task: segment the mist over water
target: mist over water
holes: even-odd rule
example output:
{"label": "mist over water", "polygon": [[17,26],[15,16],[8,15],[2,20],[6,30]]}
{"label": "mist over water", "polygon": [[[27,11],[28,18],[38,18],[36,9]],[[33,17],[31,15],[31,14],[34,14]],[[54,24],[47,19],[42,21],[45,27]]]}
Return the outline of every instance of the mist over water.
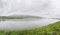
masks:
{"label": "mist over water", "polygon": [[23,15],[36,16],[41,17],[45,17],[45,18],[37,20],[31,21],[33,20],[27,21],[26,20],[22,21],[21,20],[17,21],[12,20],[10,21],[1,21],[0,24],[0,29],[6,29],[4,30],[11,29],[9,30],[14,29],[22,29],[31,28],[38,27],[50,24],[51,23],[59,21],[60,20],[54,19],[48,19],[51,18],[60,18],[60,0],[0,0],[0,16],[6,16],[19,15],[17,16]]}

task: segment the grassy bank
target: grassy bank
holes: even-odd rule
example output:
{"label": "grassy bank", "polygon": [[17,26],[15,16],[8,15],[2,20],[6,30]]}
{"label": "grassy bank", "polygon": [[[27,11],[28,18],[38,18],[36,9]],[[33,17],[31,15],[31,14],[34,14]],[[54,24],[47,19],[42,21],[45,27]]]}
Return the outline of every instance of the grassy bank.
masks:
{"label": "grassy bank", "polygon": [[28,30],[24,30],[22,31],[20,30],[16,31],[18,30],[12,31],[6,31],[0,30],[0,35],[60,35],[60,21],[55,23],[54,23],[47,26],[39,27],[41,28],[36,28]]}

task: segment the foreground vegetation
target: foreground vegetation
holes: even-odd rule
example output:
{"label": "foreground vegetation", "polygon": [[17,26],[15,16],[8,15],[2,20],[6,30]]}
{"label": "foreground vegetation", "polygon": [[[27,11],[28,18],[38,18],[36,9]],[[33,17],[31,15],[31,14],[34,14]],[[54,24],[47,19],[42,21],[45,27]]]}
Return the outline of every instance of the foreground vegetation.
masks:
{"label": "foreground vegetation", "polygon": [[41,28],[35,28],[28,30],[29,29],[25,30],[20,31],[22,30],[20,30],[8,31],[3,30],[5,31],[1,30],[0,31],[0,35],[60,35],[60,21],[55,23],[54,23],[47,26],[39,27]]}

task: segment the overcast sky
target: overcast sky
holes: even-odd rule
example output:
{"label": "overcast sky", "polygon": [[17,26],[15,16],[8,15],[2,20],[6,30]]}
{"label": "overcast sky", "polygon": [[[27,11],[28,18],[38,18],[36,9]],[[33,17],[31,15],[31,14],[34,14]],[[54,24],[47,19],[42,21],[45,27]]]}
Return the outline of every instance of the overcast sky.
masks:
{"label": "overcast sky", "polygon": [[37,16],[50,17],[60,17],[60,0],[0,0],[0,15],[5,15],[3,16],[16,14],[19,15],[30,15]]}

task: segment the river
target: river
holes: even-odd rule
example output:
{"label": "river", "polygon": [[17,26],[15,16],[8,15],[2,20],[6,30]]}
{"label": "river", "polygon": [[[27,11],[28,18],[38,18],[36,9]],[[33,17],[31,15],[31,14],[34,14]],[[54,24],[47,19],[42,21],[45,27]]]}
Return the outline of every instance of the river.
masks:
{"label": "river", "polygon": [[28,29],[35,28],[48,25],[52,23],[57,22],[59,20],[51,19],[40,19],[36,20],[32,20],[28,21],[22,20],[13,20],[7,21],[9,20],[5,21],[1,21],[0,24],[0,29],[5,30],[21,30]]}

